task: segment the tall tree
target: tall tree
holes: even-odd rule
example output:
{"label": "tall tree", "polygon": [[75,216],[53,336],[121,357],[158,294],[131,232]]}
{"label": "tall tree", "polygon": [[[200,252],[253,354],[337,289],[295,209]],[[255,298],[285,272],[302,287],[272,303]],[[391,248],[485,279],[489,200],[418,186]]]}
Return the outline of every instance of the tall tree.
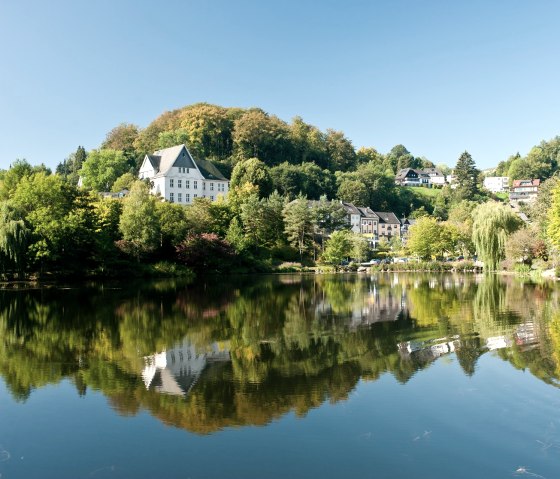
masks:
{"label": "tall tree", "polygon": [[127,160],[122,151],[107,149],[92,150],[89,154],[80,171],[83,181],[83,186],[98,191],[110,191],[115,181],[126,172],[128,171],[130,167]]}
{"label": "tall tree", "polygon": [[499,262],[505,258],[505,247],[508,236],[520,227],[522,222],[508,206],[495,202],[488,202],[478,206],[472,213],[473,219],[473,228],[472,239],[479,258],[484,262],[485,271],[494,271],[497,269]]}
{"label": "tall tree", "polygon": [[144,182],[138,181],[132,185],[130,193],[124,200],[123,210],[120,218],[119,229],[123,237],[123,241],[120,245],[123,250],[130,253],[139,261],[141,255],[155,250],[158,244],[160,237],[159,230],[160,226],[154,197],[150,195],[148,186]]}
{"label": "tall tree", "polygon": [[23,272],[25,265],[25,255],[28,241],[29,231],[23,220],[19,217],[14,209],[10,206],[8,202],[4,201],[0,203],[0,265],[4,271],[10,267],[20,273]]}
{"label": "tall tree", "polygon": [[454,172],[458,186],[456,190],[458,196],[460,200],[473,200],[479,192],[479,179],[480,171],[477,169],[474,161],[469,153],[465,150],[460,156],[455,167]]}
{"label": "tall tree", "polygon": [[237,163],[232,173],[231,182],[231,189],[241,187],[247,183],[254,185],[258,187],[259,197],[266,197],[272,193],[272,180],[268,168],[263,162],[256,158],[250,158],[250,159]]}
{"label": "tall tree", "polygon": [[311,247],[313,240],[313,232],[315,227],[313,215],[312,211],[305,197],[299,196],[297,199],[289,203],[284,207],[283,214],[285,226],[285,233],[287,238],[291,245],[295,247],[299,251],[300,257],[303,262],[304,253]]}

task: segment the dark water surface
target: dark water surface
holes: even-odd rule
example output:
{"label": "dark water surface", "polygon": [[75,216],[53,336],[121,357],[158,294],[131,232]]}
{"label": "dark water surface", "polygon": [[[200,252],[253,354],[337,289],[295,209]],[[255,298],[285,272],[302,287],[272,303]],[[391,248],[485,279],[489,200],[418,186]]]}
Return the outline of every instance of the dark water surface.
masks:
{"label": "dark water surface", "polygon": [[531,284],[512,278],[441,275],[388,274],[384,275],[299,276],[295,275],[215,279],[205,284],[185,285],[174,282],[0,290],[0,478],[238,478],[242,479],[291,478],[559,478],[560,472],[560,289],[553,283]]}

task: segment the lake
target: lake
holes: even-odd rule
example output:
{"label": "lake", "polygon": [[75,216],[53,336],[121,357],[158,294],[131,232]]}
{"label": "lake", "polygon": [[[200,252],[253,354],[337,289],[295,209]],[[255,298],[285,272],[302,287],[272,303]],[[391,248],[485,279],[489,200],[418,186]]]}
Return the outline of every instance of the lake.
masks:
{"label": "lake", "polygon": [[402,274],[292,275],[213,278],[190,285],[175,281],[45,286],[40,288],[13,286],[0,291],[0,478],[241,478],[509,478],[517,476],[548,479],[560,477],[560,289],[553,283],[532,284],[510,276]]}

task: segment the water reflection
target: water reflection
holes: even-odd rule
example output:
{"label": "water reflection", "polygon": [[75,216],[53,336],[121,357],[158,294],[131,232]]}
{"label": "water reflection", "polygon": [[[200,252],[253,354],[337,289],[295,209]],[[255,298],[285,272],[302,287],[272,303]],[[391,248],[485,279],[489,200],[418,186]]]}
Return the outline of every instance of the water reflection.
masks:
{"label": "water reflection", "polygon": [[466,375],[476,374],[476,364],[482,354],[493,354],[551,384],[558,385],[560,352],[560,320],[557,291],[553,285],[524,283],[513,278],[400,274],[372,276],[284,276],[247,278],[189,286],[173,282],[146,284],[128,288],[91,285],[73,289],[45,288],[38,290],[0,290],[0,373],[14,398],[24,402],[36,388],[69,378],[82,396],[90,389],[103,392],[119,414],[135,414],[144,408],[167,424],[207,434],[225,427],[264,424],[292,410],[300,416],[326,401],[336,402],[347,398],[359,380],[375,380],[387,372],[403,383],[441,357],[454,355]]}

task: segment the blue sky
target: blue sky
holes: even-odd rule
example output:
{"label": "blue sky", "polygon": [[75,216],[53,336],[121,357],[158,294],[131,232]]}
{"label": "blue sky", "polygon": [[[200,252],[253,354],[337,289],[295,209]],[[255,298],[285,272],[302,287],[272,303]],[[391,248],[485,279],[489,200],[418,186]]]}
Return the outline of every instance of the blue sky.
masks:
{"label": "blue sky", "polygon": [[480,168],[493,166],[517,151],[525,155],[533,145],[560,134],[560,35],[558,31],[560,3],[552,0],[418,1],[312,1],[308,0],[272,2],[241,0],[160,1],[78,0],[0,0],[0,133],[0,168],[6,168],[16,157],[54,167],[81,144],[88,149],[98,147],[109,130],[123,121],[145,127],[163,111],[202,101],[227,106],[257,106],[289,122],[296,114],[317,127],[343,130],[356,147],[372,146],[384,153],[400,142],[417,156],[424,156],[436,163],[454,165],[461,152],[468,149]]}

